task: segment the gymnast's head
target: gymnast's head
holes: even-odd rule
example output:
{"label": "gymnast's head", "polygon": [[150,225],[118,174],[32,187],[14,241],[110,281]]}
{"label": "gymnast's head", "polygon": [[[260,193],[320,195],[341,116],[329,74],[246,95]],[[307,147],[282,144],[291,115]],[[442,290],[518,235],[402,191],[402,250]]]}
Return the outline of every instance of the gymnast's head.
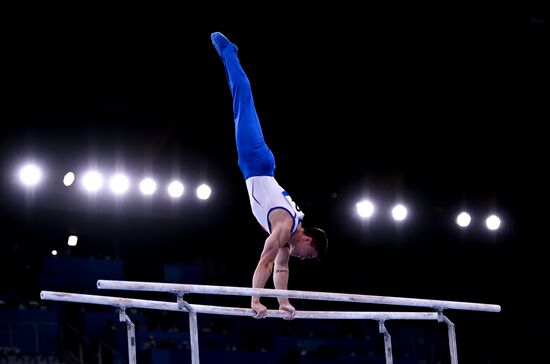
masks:
{"label": "gymnast's head", "polygon": [[328,247],[328,240],[325,231],[319,228],[313,227],[308,228],[299,228],[292,237],[290,247],[290,255],[302,259],[313,259],[322,260],[326,254]]}

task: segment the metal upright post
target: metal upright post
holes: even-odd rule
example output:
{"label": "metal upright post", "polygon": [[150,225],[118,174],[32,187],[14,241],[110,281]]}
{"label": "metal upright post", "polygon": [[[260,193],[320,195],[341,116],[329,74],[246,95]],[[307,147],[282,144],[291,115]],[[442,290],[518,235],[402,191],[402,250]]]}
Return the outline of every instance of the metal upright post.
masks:
{"label": "metal upright post", "polygon": [[451,360],[451,364],[458,364],[457,346],[456,341],[455,325],[440,311],[438,314],[438,321],[446,323],[448,327],[448,335],[450,355]]}
{"label": "metal upright post", "polygon": [[183,295],[179,294],[178,293],[177,298],[178,308],[182,309],[185,308],[188,312],[189,316],[190,336],[191,347],[192,359],[192,364],[200,364],[199,349],[198,333],[197,314],[195,309],[190,304],[183,300]]}
{"label": "metal upright post", "polygon": [[136,349],[135,330],[135,326],[128,316],[127,316],[125,312],[125,308],[119,308],[119,321],[126,323],[127,328],[128,344],[128,348],[129,364],[136,364]]}
{"label": "metal upright post", "polygon": [[383,320],[379,321],[379,331],[384,337],[384,344],[385,350],[386,364],[393,364],[392,344],[391,340],[391,336],[387,330],[386,328]]}

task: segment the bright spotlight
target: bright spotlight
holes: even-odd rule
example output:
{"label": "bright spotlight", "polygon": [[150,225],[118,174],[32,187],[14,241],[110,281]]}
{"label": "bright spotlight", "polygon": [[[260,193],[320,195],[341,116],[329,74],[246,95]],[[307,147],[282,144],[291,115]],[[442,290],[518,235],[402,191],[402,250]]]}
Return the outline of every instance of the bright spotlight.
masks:
{"label": "bright spotlight", "polygon": [[367,218],[372,216],[374,212],[374,206],[371,202],[367,200],[363,200],[363,201],[357,203],[356,206],[357,212],[359,216],[363,218]]}
{"label": "bright spotlight", "polygon": [[68,246],[75,246],[77,245],[78,237],[75,235],[70,235],[68,238]]}
{"label": "bright spotlight", "polygon": [[96,171],[90,171],[85,174],[82,181],[83,185],[85,189],[91,192],[95,192],[99,190],[102,186],[103,184],[103,180],[101,175]]}
{"label": "bright spotlight", "polygon": [[169,184],[168,188],[168,192],[170,196],[174,198],[178,198],[182,196],[184,191],[184,187],[182,183],[178,181],[174,181]]}
{"label": "bright spotlight", "polygon": [[156,190],[156,183],[153,179],[149,178],[144,178],[140,183],[140,188],[141,192],[145,195],[152,195]]}
{"label": "bright spotlight", "polygon": [[63,179],[63,182],[65,186],[71,186],[75,179],[75,176],[73,172],[69,172],[67,173],[66,173]]}
{"label": "bright spotlight", "polygon": [[40,180],[42,175],[41,171],[37,166],[33,164],[23,166],[20,170],[19,175],[20,180],[24,185],[29,186],[33,186],[37,184]]}
{"label": "bright spotlight", "polygon": [[58,254],[57,250],[52,250],[51,253],[54,257],[55,256]]}
{"label": "bright spotlight", "polygon": [[204,184],[201,184],[198,188],[197,186],[196,193],[197,197],[202,200],[205,200],[209,198],[211,194],[211,189],[208,185]]}
{"label": "bright spotlight", "polygon": [[116,194],[121,194],[127,191],[129,187],[129,181],[127,177],[121,174],[116,174],[118,175],[113,176],[110,181],[110,187],[112,191]]}
{"label": "bright spotlight", "polygon": [[406,207],[400,204],[398,205],[396,205],[392,210],[392,217],[397,221],[401,221],[405,219],[407,215],[407,211]]}
{"label": "bright spotlight", "polygon": [[496,215],[490,215],[486,220],[486,225],[489,230],[496,230],[500,227],[501,221]]}
{"label": "bright spotlight", "polygon": [[468,213],[464,212],[461,212],[458,216],[457,215],[456,222],[459,226],[464,227],[468,227],[471,221],[471,217]]}

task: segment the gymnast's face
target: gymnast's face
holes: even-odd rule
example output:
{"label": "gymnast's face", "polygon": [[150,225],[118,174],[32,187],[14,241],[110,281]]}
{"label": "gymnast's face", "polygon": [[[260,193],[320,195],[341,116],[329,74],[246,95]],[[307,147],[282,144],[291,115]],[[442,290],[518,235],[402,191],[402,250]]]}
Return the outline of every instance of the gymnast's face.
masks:
{"label": "gymnast's face", "polygon": [[300,232],[299,236],[295,236],[295,243],[291,246],[290,251],[290,255],[298,258],[302,260],[316,258],[318,254],[317,250],[313,247],[312,242],[312,238]]}

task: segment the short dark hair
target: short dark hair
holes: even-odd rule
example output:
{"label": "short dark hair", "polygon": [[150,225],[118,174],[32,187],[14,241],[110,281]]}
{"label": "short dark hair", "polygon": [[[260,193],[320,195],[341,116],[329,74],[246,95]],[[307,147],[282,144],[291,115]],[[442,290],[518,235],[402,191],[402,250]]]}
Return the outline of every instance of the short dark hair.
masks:
{"label": "short dark hair", "polygon": [[317,260],[322,260],[326,254],[328,247],[328,241],[327,236],[324,230],[314,227],[309,228],[304,228],[304,233],[308,236],[312,238],[312,243],[318,253]]}

